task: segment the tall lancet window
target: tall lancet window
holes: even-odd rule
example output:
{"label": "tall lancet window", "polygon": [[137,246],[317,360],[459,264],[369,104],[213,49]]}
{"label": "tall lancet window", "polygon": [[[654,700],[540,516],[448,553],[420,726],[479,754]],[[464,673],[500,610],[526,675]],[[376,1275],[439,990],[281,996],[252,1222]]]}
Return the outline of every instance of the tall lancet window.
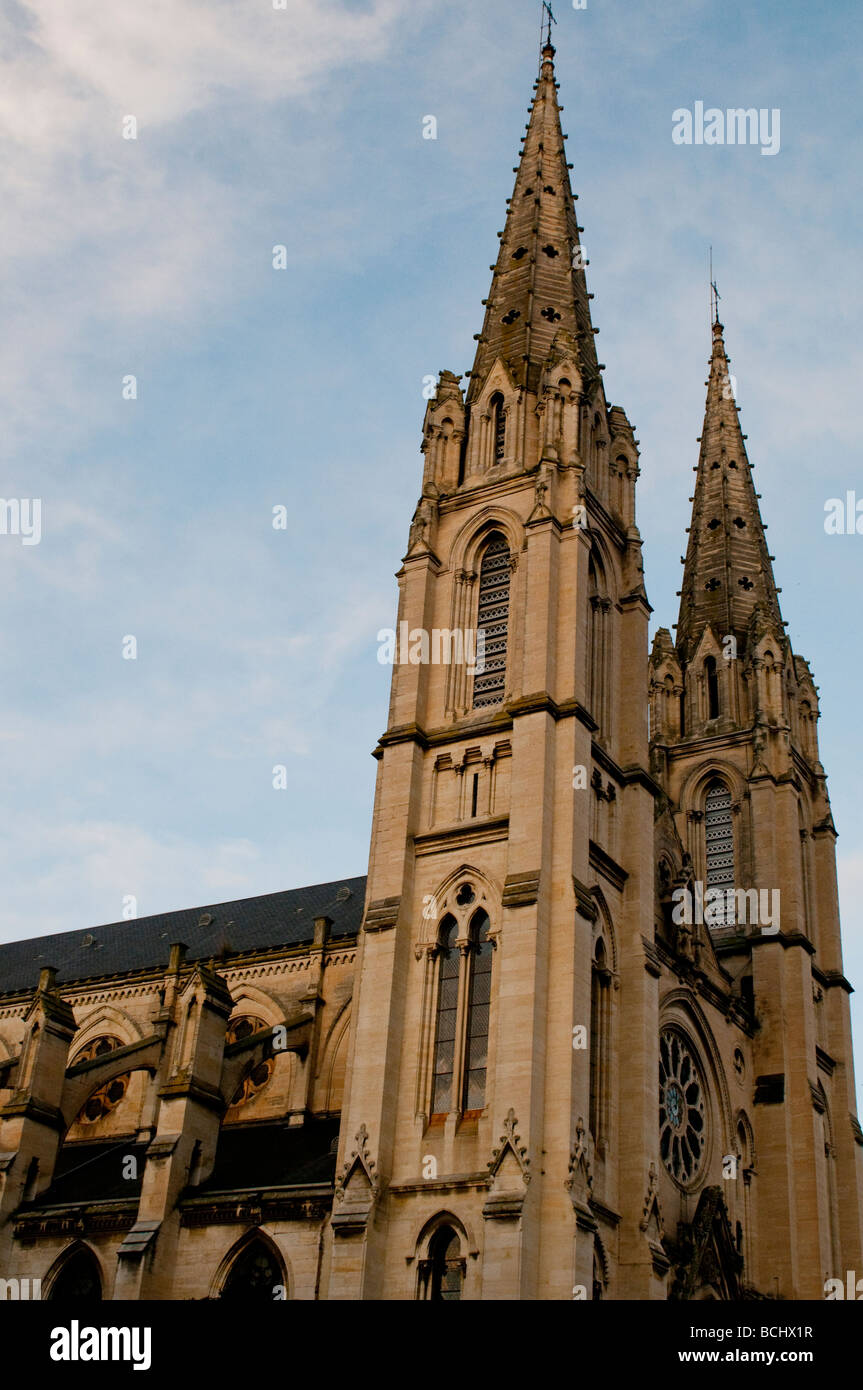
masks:
{"label": "tall lancet window", "polygon": [[596,943],[591,972],[590,1070],[589,1126],[596,1145],[600,1146],[607,1140],[608,1120],[608,1073],[610,1017],[611,973],[609,969],[605,943],[601,937]]}
{"label": "tall lancet window", "polygon": [[483,553],[480,568],[478,609],[477,614],[477,666],[484,665],[482,672],[478,671],[474,678],[473,709],[498,704],[502,701],[505,692],[509,607],[510,571],[510,551],[502,534],[494,532],[490,537]]}
{"label": "tall lancet window", "polygon": [[492,449],[492,465],[500,464],[504,457],[506,437],[506,419],[503,395],[498,392],[492,396],[489,405],[490,412]]}
{"label": "tall lancet window", "polygon": [[[705,806],[706,889],[719,889],[726,893],[735,886],[734,845],[730,791],[724,782],[715,779],[708,785]],[[721,903],[715,902],[712,909],[713,925],[723,925],[726,920],[725,897]]]}
{"label": "tall lancet window", "polygon": [[485,1103],[485,1094],[491,993],[492,945],[488,937],[490,924],[488,914],[481,910],[475,914],[470,928],[469,963],[469,989],[467,1019],[463,1107],[465,1111],[482,1109]]}
{"label": "tall lancet window", "polygon": [[432,1112],[438,1114],[448,1113],[452,1108],[458,1005],[458,986],[460,955],[455,943],[457,924],[453,916],[446,916],[440,924],[438,939],[439,974],[434,1056],[434,1071],[432,1089]]}

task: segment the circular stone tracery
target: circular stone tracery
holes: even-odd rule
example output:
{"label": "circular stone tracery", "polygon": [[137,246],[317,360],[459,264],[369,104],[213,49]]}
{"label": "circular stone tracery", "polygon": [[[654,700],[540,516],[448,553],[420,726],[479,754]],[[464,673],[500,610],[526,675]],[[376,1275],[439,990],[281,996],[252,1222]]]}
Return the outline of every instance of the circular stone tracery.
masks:
{"label": "circular stone tracery", "polygon": [[666,1030],[660,1036],[659,1090],[660,1151],[664,1165],[673,1179],[682,1186],[692,1182],[700,1170],[706,1146],[706,1110],[704,1089],[698,1064],[685,1039],[674,1030]]}
{"label": "circular stone tracery", "polygon": [[[121,1103],[129,1086],[131,1073],[126,1072],[103,1084],[87,1100],[77,1115],[75,1123],[82,1124],[92,1124],[105,1117]],[[102,1035],[90,1041],[74,1058],[72,1065],[94,1060],[125,1045],[120,1038],[112,1035]]]}
{"label": "circular stone tracery", "polygon": [[[275,1060],[270,1056],[263,1059],[244,1077],[233,1096],[225,1118],[233,1118],[238,1110],[248,1102],[269,1083],[275,1067]],[[252,1015],[243,1015],[231,1021],[226,1032],[226,1044],[230,1045],[260,1032],[268,1030],[268,1026],[264,1020]]]}

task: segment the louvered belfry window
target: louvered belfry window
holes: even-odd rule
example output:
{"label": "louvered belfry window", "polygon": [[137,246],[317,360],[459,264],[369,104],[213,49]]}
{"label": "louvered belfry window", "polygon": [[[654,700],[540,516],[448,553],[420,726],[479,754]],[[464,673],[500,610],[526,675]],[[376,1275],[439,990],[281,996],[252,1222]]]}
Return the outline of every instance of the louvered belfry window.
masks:
{"label": "louvered belfry window", "polygon": [[[715,780],[708,785],[705,807],[706,877],[705,888],[727,890],[735,887],[734,846],[730,791],[722,781]],[[714,925],[724,923],[726,919],[724,900],[722,906],[717,902],[713,908]]]}
{"label": "louvered belfry window", "polygon": [[484,671],[474,676],[473,707],[478,708],[501,703],[505,690],[509,605],[510,571],[510,552],[504,537],[495,531],[491,536],[483,554],[480,568],[477,631],[484,633]]}

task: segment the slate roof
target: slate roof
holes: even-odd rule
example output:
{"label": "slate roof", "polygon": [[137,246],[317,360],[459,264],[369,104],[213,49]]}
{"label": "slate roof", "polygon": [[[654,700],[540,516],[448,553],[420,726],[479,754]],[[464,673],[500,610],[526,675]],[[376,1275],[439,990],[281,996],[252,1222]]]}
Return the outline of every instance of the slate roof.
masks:
{"label": "slate roof", "polygon": [[233,954],[296,946],[312,942],[314,917],[331,917],[330,939],[354,936],[360,931],[367,878],[359,876],[281,892],[117,922],[85,930],[69,931],[0,945],[0,995],[35,988],[41,968],[55,966],[59,985],[167,966],[170,946],[177,941],[187,944],[187,960],[207,960]]}

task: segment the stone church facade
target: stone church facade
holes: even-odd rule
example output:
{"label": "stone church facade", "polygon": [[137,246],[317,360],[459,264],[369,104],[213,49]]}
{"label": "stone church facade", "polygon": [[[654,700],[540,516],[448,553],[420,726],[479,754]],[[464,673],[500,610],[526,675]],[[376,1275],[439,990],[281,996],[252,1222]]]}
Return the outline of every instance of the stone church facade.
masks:
{"label": "stone church facade", "polygon": [[[415,653],[394,662],[388,725],[380,741],[368,877],[0,946],[0,1279],[40,1281],[41,1296],[56,1299],[821,1299],[826,1280],[861,1268],[861,1129],[856,1117],[848,985],[842,966],[833,822],[817,743],[818,690],[787,637],[717,321],[676,634],[662,627],[648,652],[649,611],[635,507],[639,448],[624,409],[605,400],[549,44],[545,46],[468,387],[445,371],[424,418],[422,490],[400,571],[397,627]],[[442,637],[464,640],[463,660],[425,659]]]}

